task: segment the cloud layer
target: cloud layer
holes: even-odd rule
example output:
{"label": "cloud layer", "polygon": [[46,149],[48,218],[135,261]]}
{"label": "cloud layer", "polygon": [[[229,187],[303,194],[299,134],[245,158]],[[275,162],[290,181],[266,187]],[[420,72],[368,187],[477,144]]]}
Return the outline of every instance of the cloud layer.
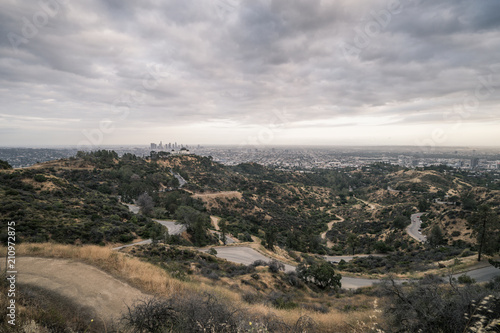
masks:
{"label": "cloud layer", "polygon": [[457,0],[357,1],[285,0],[139,1],[109,0],[76,2],[49,0],[31,2],[3,1],[0,21],[0,145],[59,144],[76,144],[86,141],[97,144],[138,143],[165,140],[199,143],[239,143],[258,138],[263,144],[382,144],[491,145],[500,138],[494,125],[500,125],[500,2],[493,0],[475,1]]}

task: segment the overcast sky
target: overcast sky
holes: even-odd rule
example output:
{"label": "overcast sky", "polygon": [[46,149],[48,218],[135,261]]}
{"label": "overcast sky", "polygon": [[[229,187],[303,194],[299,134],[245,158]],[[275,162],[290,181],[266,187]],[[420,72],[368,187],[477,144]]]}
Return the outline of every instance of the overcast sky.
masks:
{"label": "overcast sky", "polygon": [[426,146],[479,145],[500,145],[500,0],[465,1],[405,0],[398,1],[312,0],[178,0],[38,1],[0,0],[0,146],[143,144],[174,141],[190,144],[228,144],[407,145]]}

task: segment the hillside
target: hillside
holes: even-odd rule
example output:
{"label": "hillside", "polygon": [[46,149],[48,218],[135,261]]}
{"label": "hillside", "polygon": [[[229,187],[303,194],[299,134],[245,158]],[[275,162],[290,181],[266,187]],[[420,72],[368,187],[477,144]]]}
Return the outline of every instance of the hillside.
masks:
{"label": "hillside", "polygon": [[[114,152],[79,153],[73,158],[42,163],[29,168],[0,170],[0,196],[1,222],[15,221],[20,255],[78,259],[93,264],[144,292],[162,295],[161,301],[177,311],[175,324],[179,331],[196,324],[183,314],[189,308],[208,316],[220,316],[214,325],[245,326],[241,331],[252,331],[247,322],[257,323],[265,331],[283,332],[302,331],[336,332],[367,331],[390,327],[397,322],[389,311],[398,300],[395,296],[399,291],[387,285],[362,288],[356,292],[339,291],[336,282],[343,276],[351,281],[361,278],[369,285],[391,273],[403,278],[426,277],[428,273],[438,274],[487,266],[485,259],[476,266],[477,234],[483,217],[489,220],[488,241],[484,243],[483,254],[498,254],[500,230],[498,223],[500,191],[480,186],[477,180],[440,168],[407,170],[385,164],[376,164],[358,169],[314,170],[307,172],[280,171],[253,163],[227,167],[204,156],[155,156],[145,159],[129,154],[119,158]],[[217,249],[222,249],[224,234],[239,242],[224,248],[230,252],[231,246],[249,247],[275,261],[256,261],[248,265],[237,264],[217,257]],[[423,211],[421,230],[430,240],[425,243],[416,242],[406,231],[411,215]],[[410,291],[414,288],[441,288],[442,296],[451,292],[437,280],[404,287]],[[476,301],[497,290],[494,283],[490,289],[474,285]],[[126,247],[117,252],[112,250],[115,245],[133,242],[148,238],[152,244]],[[136,314],[153,313],[160,303],[145,303],[134,310]],[[233,306],[248,314],[228,321],[227,310]],[[183,223],[178,233],[169,234],[162,223]],[[464,302],[472,301],[460,293],[469,291],[457,285],[450,297],[459,297]],[[138,214],[134,213],[124,204],[134,202],[141,208]],[[49,291],[32,291],[37,295],[50,294],[49,300],[58,298]],[[31,313],[39,313],[40,307],[33,307],[22,298]],[[67,302],[69,309],[76,309],[83,302]],[[87,309],[80,319],[73,319],[79,324],[90,315]],[[384,303],[384,317],[379,317],[379,301]],[[2,242],[6,237],[6,223],[2,223]],[[166,285],[176,289],[174,293],[165,293]],[[135,319],[128,317],[128,325],[137,325]],[[81,244],[99,244],[99,248]],[[188,183],[180,184],[179,176]],[[34,322],[44,323],[36,316]],[[338,262],[332,265],[326,259]]]}
{"label": "hillside", "polygon": [[[434,225],[440,226],[449,245],[453,244],[463,249],[473,246],[472,233],[467,223],[473,208],[485,203],[498,208],[500,201],[500,192],[475,186],[461,175],[445,170],[407,170],[383,164],[377,164],[359,169],[317,170],[308,173],[280,171],[253,163],[242,164],[234,167],[226,167],[207,158],[193,155],[181,156],[164,156],[153,159],[143,159],[127,153],[121,159],[113,152],[100,151],[92,153],[80,153],[74,158],[43,163],[30,168],[0,171],[0,196],[2,221],[16,220],[21,239],[38,242],[52,240],[63,243],[125,243],[140,238],[148,238],[155,227],[150,218],[177,219],[190,210],[180,207],[189,207],[200,214],[204,227],[210,228],[209,215],[222,217],[229,233],[242,240],[250,240],[252,236],[260,238],[265,246],[276,245],[295,251],[336,254],[386,252],[391,250],[419,248],[403,230],[409,222],[409,215],[423,208],[428,212],[423,232],[428,234]],[[152,199],[150,212],[135,217],[118,201],[131,202],[146,192]],[[325,237],[335,246],[326,247],[326,242],[320,235],[326,233],[328,222],[338,219],[337,214],[345,221],[331,225]],[[181,189],[174,174],[180,174],[188,183]],[[358,235],[355,244],[349,241],[349,235]],[[214,241],[206,238],[198,241],[206,245]],[[457,203],[453,205],[440,203],[445,200]],[[188,242],[194,239],[183,237]]]}

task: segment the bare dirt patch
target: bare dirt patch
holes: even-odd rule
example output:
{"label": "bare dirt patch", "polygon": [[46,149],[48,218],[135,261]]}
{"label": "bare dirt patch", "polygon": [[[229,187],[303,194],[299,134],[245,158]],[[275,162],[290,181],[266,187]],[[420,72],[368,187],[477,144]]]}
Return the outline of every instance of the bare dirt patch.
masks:
{"label": "bare dirt patch", "polygon": [[219,198],[229,199],[236,198],[241,200],[242,196],[242,193],[237,191],[221,191],[223,192],[207,193],[197,193],[193,195],[194,198],[198,198],[202,200],[208,200],[212,199]]}
{"label": "bare dirt patch", "polygon": [[242,193],[237,191],[220,191],[222,192],[208,193],[195,193],[192,197],[196,199],[201,199],[205,204],[208,209],[214,208],[218,208],[219,204],[218,200],[228,201],[233,199],[242,200]]}
{"label": "bare dirt patch", "polygon": [[119,319],[122,313],[127,310],[127,305],[132,305],[134,301],[148,297],[148,295],[106,273],[92,266],[79,262],[63,259],[54,259],[35,257],[18,257],[16,263],[16,267],[18,271],[18,281],[23,284],[33,285],[59,294],[72,300],[82,306],[89,307],[105,319]]}
{"label": "bare dirt patch", "polygon": [[219,231],[220,229],[218,224],[220,220],[220,217],[214,216],[210,216],[211,221],[213,226],[214,226],[215,230]]}

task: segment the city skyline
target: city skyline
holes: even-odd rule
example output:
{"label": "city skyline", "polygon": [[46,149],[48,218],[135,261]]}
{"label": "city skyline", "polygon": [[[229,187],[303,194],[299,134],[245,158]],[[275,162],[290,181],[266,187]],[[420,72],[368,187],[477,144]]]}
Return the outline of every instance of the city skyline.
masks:
{"label": "city skyline", "polygon": [[500,79],[500,3],[492,1],[473,2],[448,0],[437,3],[422,0],[392,1],[352,1],[216,0],[200,4],[193,1],[144,1],[139,4],[131,1],[90,1],[82,3],[55,0],[27,3],[17,0],[3,3],[0,13],[0,146],[43,146],[66,145],[92,148],[108,145],[149,144],[153,138],[173,138],[186,144],[224,144],[258,146],[308,145],[317,146],[414,146],[426,149],[451,146],[498,147],[500,118]]}

